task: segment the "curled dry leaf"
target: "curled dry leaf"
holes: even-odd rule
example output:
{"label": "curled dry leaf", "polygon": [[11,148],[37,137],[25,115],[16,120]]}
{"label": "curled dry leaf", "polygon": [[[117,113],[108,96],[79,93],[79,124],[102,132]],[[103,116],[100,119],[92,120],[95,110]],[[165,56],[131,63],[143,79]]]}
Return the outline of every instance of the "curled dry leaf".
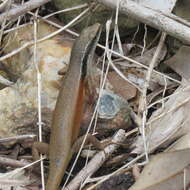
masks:
{"label": "curled dry leaf", "polygon": [[189,166],[190,162],[189,158],[190,154],[190,149],[184,149],[186,150],[181,150],[173,152],[161,153],[152,157],[150,161],[144,168],[140,176],[133,186],[128,190],[183,190],[184,188],[184,176],[185,178],[185,184],[189,184],[190,180],[190,168]]}

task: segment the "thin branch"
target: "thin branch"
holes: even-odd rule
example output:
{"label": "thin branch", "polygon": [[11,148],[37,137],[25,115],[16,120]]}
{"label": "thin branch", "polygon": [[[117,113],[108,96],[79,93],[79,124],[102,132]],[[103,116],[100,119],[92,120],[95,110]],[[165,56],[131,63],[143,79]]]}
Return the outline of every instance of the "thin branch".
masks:
{"label": "thin branch", "polygon": [[29,164],[28,162],[24,161],[20,161],[4,157],[0,156],[0,165],[15,167],[15,168],[20,167],[24,167]]}
{"label": "thin branch", "polygon": [[149,68],[147,72],[146,79],[145,81],[143,90],[142,95],[140,99],[139,106],[140,114],[142,114],[142,124],[140,130],[140,131],[142,135],[144,147],[146,158],[147,162],[148,160],[148,150],[146,137],[145,132],[145,128],[147,121],[147,101],[146,97],[149,84],[151,77],[152,71],[153,73],[153,69],[155,65],[155,64],[159,58],[159,56],[164,44],[166,36],[166,33],[162,33],[158,46],[152,59],[150,63]]}
{"label": "thin branch", "polygon": [[[37,76],[37,92],[38,108],[38,123],[37,123],[39,131],[39,141],[42,142],[42,111],[41,106],[42,108],[41,102],[42,98],[41,97],[42,91],[42,87],[41,72],[40,72],[37,60],[37,22],[35,18],[34,23],[34,38],[33,55],[33,62],[36,68]],[[42,185],[42,189],[45,190],[45,184],[44,171],[44,167],[42,158],[42,154],[40,155],[41,161],[40,160],[41,177]],[[37,15],[37,11],[38,12],[37,10],[35,15]]]}
{"label": "thin branch", "polygon": [[33,139],[37,136],[33,134],[28,134],[30,135],[20,135],[11,137],[3,138],[0,139],[0,143],[5,143],[13,141],[18,141],[28,139]]}

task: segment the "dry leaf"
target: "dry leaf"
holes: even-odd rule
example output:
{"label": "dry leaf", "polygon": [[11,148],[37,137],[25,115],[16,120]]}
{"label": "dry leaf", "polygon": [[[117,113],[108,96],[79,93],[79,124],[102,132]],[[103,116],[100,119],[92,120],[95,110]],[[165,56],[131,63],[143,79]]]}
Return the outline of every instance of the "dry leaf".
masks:
{"label": "dry leaf", "polygon": [[[190,119],[189,115],[190,103],[190,88],[186,85],[179,87],[175,92],[164,105],[164,106],[159,109],[153,113],[147,124],[147,128],[146,132],[147,142],[149,146],[149,150],[158,147],[159,145],[163,145],[163,143],[170,143],[175,139],[180,137],[186,134],[190,131],[189,124],[190,126]],[[141,136],[140,135],[134,143],[133,142],[133,146],[137,147],[132,151],[135,153],[140,153],[144,152],[144,150],[143,141]]]}
{"label": "dry leaf", "polygon": [[167,61],[166,60],[166,65],[167,63],[169,67],[170,67],[176,72],[180,75],[187,80],[190,80],[190,60],[189,62],[190,58],[190,47],[188,46],[182,46],[177,52],[174,56]]}
{"label": "dry leaf", "polygon": [[149,163],[146,165],[137,181],[135,183],[129,190],[182,190],[184,187],[184,174],[185,176],[186,184],[188,185],[190,181],[190,166],[189,168],[190,161],[189,156],[190,158],[190,149],[184,149],[186,150],[181,150],[174,152],[161,153],[152,157]]}
{"label": "dry leaf", "polygon": [[[112,89],[116,94],[121,96],[126,100],[128,100],[135,97],[137,92],[137,90],[133,85],[128,82],[124,80],[115,72],[111,72],[109,73],[108,74],[108,79],[111,84],[113,89]],[[123,73],[124,75],[126,74],[124,73]]]}

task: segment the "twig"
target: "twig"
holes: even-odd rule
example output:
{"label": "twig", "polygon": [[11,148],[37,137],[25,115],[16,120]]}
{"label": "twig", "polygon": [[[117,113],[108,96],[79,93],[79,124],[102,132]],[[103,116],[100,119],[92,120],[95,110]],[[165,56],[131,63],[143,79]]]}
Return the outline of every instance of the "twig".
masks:
{"label": "twig", "polygon": [[[84,182],[86,178],[90,177],[94,172],[98,170],[105,161],[105,160],[120,146],[116,144],[112,144],[108,146],[103,150],[105,151],[101,151],[94,156],[88,164],[88,165],[81,170],[67,186],[65,189],[66,190],[74,190],[78,189],[80,185]],[[120,143],[124,142],[125,138],[125,131],[121,129],[117,132],[117,133],[113,138],[113,142]]]}
{"label": "twig", "polygon": [[11,137],[3,138],[0,139],[0,143],[4,143],[14,141],[18,141],[27,139],[31,139],[32,138],[33,139],[37,136],[33,134],[28,134],[30,135],[23,135],[15,136]]}
{"label": "twig", "polygon": [[140,130],[140,131],[142,135],[144,147],[146,158],[147,162],[148,160],[148,155],[147,142],[145,133],[145,129],[147,118],[147,98],[146,100],[147,91],[151,77],[151,75],[153,71],[154,66],[158,59],[166,37],[166,33],[162,33],[161,38],[159,42],[158,46],[154,55],[150,63],[149,68],[147,72],[146,79],[145,81],[143,90],[141,98],[140,97],[139,108],[140,114],[142,114],[142,124]]}
{"label": "twig", "polygon": [[[38,108],[38,123],[37,123],[39,131],[39,141],[42,142],[42,111],[41,106],[42,108],[41,102],[42,98],[41,97],[42,89],[41,72],[40,72],[37,60],[37,22],[35,18],[34,23],[34,38],[33,55],[33,62],[35,66],[37,74],[37,92]],[[40,156],[41,160],[40,162],[41,176],[42,185],[42,189],[45,190],[44,169],[42,157],[42,153]],[[37,12],[36,10],[36,16],[37,14],[38,10]]]}
{"label": "twig", "polygon": [[8,158],[4,157],[1,157],[0,155],[0,165],[4,165],[13,167],[17,168],[18,167],[23,167],[29,164],[28,162],[24,161],[20,161]]}
{"label": "twig", "polygon": [[[43,158],[36,161],[28,164],[20,168],[18,168],[12,171],[13,172],[16,174],[23,170],[32,166],[40,162],[40,161],[45,159],[47,157],[43,157]],[[6,174],[8,177],[9,173],[5,173],[3,176],[4,178]],[[1,175],[0,177],[1,179]]]}
{"label": "twig", "polygon": [[[18,17],[24,14],[29,11],[39,7],[46,3],[50,1],[51,0],[31,0],[26,3],[16,8],[14,8],[10,10],[6,13],[2,13],[0,16],[0,24],[2,24],[4,19],[5,16],[7,21],[8,21],[17,19]],[[7,13],[7,18],[6,16]]]}

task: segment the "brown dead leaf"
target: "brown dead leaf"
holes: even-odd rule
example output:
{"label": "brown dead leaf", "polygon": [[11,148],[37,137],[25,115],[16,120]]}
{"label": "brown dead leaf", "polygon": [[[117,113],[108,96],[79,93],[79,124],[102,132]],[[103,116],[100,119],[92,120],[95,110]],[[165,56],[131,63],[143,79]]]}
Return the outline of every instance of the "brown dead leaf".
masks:
{"label": "brown dead leaf", "polygon": [[[137,92],[137,90],[133,85],[128,82],[124,80],[115,72],[111,72],[109,73],[108,74],[108,79],[111,84],[113,88],[113,91],[117,94],[121,96],[126,100],[128,100],[135,97]],[[125,74],[124,72],[123,74]]]}

